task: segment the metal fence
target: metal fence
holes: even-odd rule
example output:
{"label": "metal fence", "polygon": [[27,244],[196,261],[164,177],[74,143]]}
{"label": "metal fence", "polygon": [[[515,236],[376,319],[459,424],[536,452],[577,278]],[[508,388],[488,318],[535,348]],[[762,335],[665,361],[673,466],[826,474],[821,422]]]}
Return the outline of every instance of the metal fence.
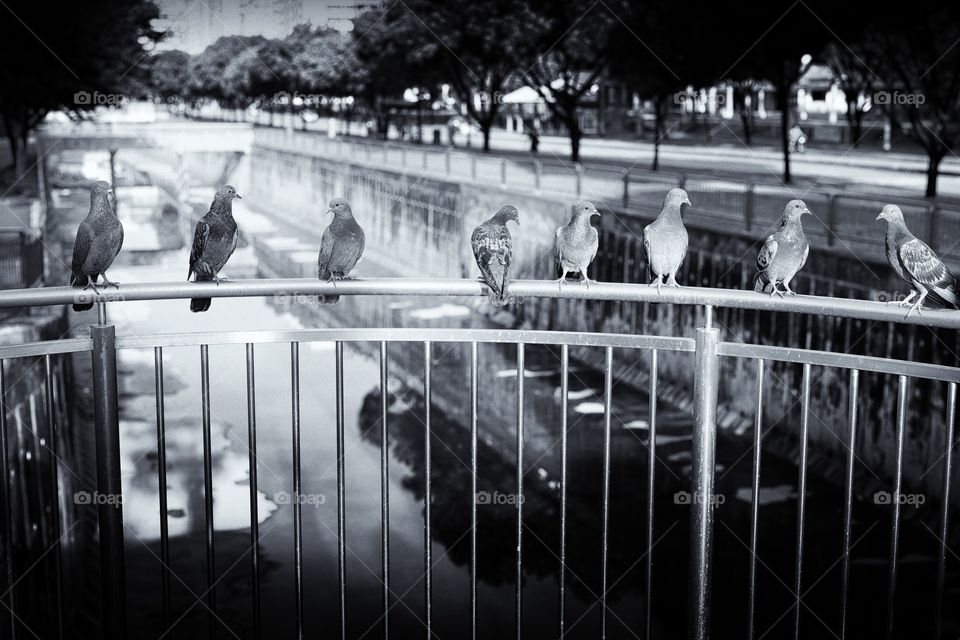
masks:
{"label": "metal fence", "polygon": [[18,229],[12,230],[0,229],[0,287],[7,289],[27,288],[35,286],[43,279],[44,272],[43,267],[44,263],[43,246],[39,232],[30,232]]}
{"label": "metal fence", "polygon": [[[292,404],[292,469],[294,492],[300,492],[300,344],[322,341],[335,343],[337,483],[337,522],[340,637],[346,639],[346,508],[344,449],[344,347],[355,342],[379,345],[383,635],[387,634],[392,595],[390,589],[388,470],[387,344],[416,344],[424,356],[425,435],[431,433],[431,353],[437,343],[460,343],[470,348],[470,399],[471,471],[473,475],[470,616],[474,638],[477,630],[477,523],[478,345],[490,343],[515,345],[517,369],[515,443],[516,482],[520,496],[524,486],[524,396],[525,346],[554,345],[561,349],[560,433],[563,465],[560,478],[559,635],[565,624],[567,493],[566,457],[570,347],[602,351],[604,379],[601,518],[597,560],[601,567],[601,622],[606,632],[607,615],[611,416],[615,362],[623,351],[649,353],[649,478],[646,488],[646,627],[640,636],[650,638],[650,615],[656,583],[653,578],[654,506],[659,354],[688,354],[694,387],[690,535],[689,638],[709,637],[714,557],[714,496],[719,368],[725,358],[755,362],[757,419],[753,436],[750,597],[743,605],[752,626],[755,612],[758,526],[764,370],[776,362],[803,366],[795,564],[793,638],[808,637],[801,625],[806,518],[807,446],[811,376],[814,367],[848,371],[850,395],[848,459],[844,497],[842,606],[845,614],[849,588],[852,506],[855,500],[853,447],[859,423],[856,400],[861,372],[897,377],[898,382],[895,480],[891,510],[886,637],[893,637],[901,523],[900,495],[903,489],[903,448],[908,386],[913,378],[945,382],[947,395],[946,442],[952,444],[959,368],[903,360],[724,341],[712,321],[715,308],[754,309],[960,329],[960,313],[939,310],[905,319],[901,309],[874,302],[803,296],[781,300],[751,292],[695,288],[671,289],[660,293],[646,285],[598,283],[586,287],[539,281],[517,281],[511,288],[514,296],[702,306],[704,321],[694,337],[553,331],[422,328],[311,329],[118,336],[107,318],[107,306],[127,300],[185,299],[193,296],[232,297],[288,295],[443,296],[484,296],[483,286],[473,280],[357,280],[334,283],[293,279],[226,282],[216,287],[198,283],[131,284],[99,296],[64,287],[0,292],[0,308],[58,305],[91,300],[98,302],[99,318],[88,338],[65,339],[0,347],[0,364],[19,358],[39,357],[47,361],[59,354],[91,354],[99,495],[121,495],[117,368],[117,350],[152,349],[155,363],[157,460],[160,491],[161,553],[166,567],[169,556],[165,471],[164,348],[196,346],[201,370],[201,404],[207,579],[206,604],[210,611],[210,637],[216,636],[217,610],[212,481],[210,345],[231,345],[245,349],[250,483],[251,594],[256,637],[271,636],[260,628],[255,385],[255,345],[289,343],[292,397],[276,400]],[[98,504],[103,638],[124,638],[126,620],[122,499]],[[945,581],[952,447],[947,444],[944,458],[945,484],[939,524],[940,542],[936,574],[938,639]],[[431,537],[430,437],[426,437],[424,552],[425,623],[429,638],[434,595],[431,584]],[[17,514],[4,512],[7,591],[3,597],[12,638],[30,635],[16,618],[19,597],[8,533]],[[517,638],[522,637],[524,555],[523,500],[516,501],[515,605]],[[302,524],[299,500],[294,500],[297,623],[302,631]],[[170,575],[165,571],[162,584],[165,620],[171,620]],[[0,460],[10,460],[5,424],[0,424]],[[9,505],[9,473],[0,474],[4,505]],[[56,466],[49,480],[54,497],[59,492]],[[839,637],[845,637],[851,622],[844,614]],[[0,397],[5,398],[6,382],[0,365]],[[51,553],[61,555],[59,529]],[[58,563],[56,593],[61,593]]]}
{"label": "metal fence", "polygon": [[953,240],[960,236],[960,207],[892,194],[887,201],[880,196],[819,188],[797,188],[774,182],[750,182],[665,171],[653,172],[637,166],[589,165],[552,159],[477,154],[448,147],[405,144],[355,138],[332,138],[315,133],[298,132],[268,127],[255,128],[255,144],[262,147],[332,157],[375,168],[459,178],[575,198],[589,198],[602,201],[606,206],[652,217],[658,212],[667,189],[679,186],[686,189],[694,205],[683,214],[689,226],[716,230],[719,224],[729,233],[755,237],[778,220],[787,201],[796,198],[804,199],[817,218],[804,226],[812,247],[830,251],[852,252],[866,260],[882,259],[884,235],[875,220],[883,205],[891,202],[900,205],[909,228],[951,263],[960,265],[960,244]]}

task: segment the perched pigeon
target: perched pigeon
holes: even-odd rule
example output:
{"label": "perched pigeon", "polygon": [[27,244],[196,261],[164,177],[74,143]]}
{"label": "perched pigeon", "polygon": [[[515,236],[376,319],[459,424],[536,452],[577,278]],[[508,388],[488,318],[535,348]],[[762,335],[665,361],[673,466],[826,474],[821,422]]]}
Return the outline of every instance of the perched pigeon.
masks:
{"label": "perched pigeon", "polygon": [[[362,256],[365,244],[365,233],[354,217],[349,203],[344,198],[335,198],[330,201],[328,213],[333,213],[334,217],[322,236],[321,245],[318,261],[318,277],[322,280],[334,281],[346,278]],[[339,296],[321,296],[320,303],[337,303]]]}
{"label": "perched pigeon", "polygon": [[[241,197],[231,185],[224,185],[217,190],[209,211],[197,222],[189,264],[188,281],[192,275],[196,282],[214,281],[218,284],[225,279],[217,275],[224,266],[236,248],[238,237],[238,228],[232,213],[232,200]],[[210,308],[211,298],[196,298],[190,300],[190,309],[194,312],[203,312]]]}
{"label": "perched pigeon", "polygon": [[898,276],[910,284],[913,289],[907,298],[902,301],[894,303],[904,306],[910,305],[914,296],[919,295],[908,311],[907,318],[915,310],[920,314],[923,301],[930,290],[946,302],[957,308],[958,302],[955,277],[927,244],[916,238],[906,227],[901,209],[895,205],[886,205],[876,219],[885,220],[887,224],[885,243],[888,262]]}
{"label": "perched pigeon", "polygon": [[[757,260],[757,274],[755,280],[755,292],[765,292],[770,286],[770,295],[796,294],[789,286],[790,281],[806,262],[809,252],[809,247],[803,231],[801,221],[802,215],[811,213],[803,201],[796,198],[787,203],[782,215],[780,229],[768,237],[760,251]],[[783,292],[778,288],[778,284],[783,284]]]}
{"label": "perched pigeon", "polygon": [[[72,263],[71,285],[85,289],[91,288],[97,293],[96,283],[98,276],[103,277],[103,284],[119,288],[119,284],[108,280],[105,273],[120,251],[124,237],[123,226],[117,216],[115,206],[115,196],[110,184],[101,180],[91,187],[91,203],[88,215],[79,225],[75,242]],[[74,311],[84,311],[92,308],[93,303],[73,304]]]}
{"label": "perched pigeon", "polygon": [[566,226],[560,227],[556,230],[555,245],[555,259],[561,275],[557,282],[563,284],[569,272],[582,274],[581,283],[589,285],[590,281],[587,275],[587,269],[597,254],[599,243],[598,232],[591,224],[592,216],[600,216],[599,212],[591,202],[583,201],[576,205],[571,220]]}
{"label": "perched pigeon", "polygon": [[511,220],[519,224],[518,211],[514,206],[508,205],[503,207],[492,217],[475,228],[472,234],[471,243],[476,262],[489,289],[490,302],[495,306],[503,306],[506,302],[507,290],[510,279],[513,246],[511,234],[506,225]]}
{"label": "perched pigeon", "polygon": [[683,204],[691,205],[687,194],[684,189],[674,188],[666,194],[661,211],[656,220],[644,228],[644,246],[649,266],[656,278],[649,284],[656,287],[659,292],[664,283],[662,278],[667,277],[666,285],[677,287],[676,275],[686,255],[688,243],[688,235],[681,218],[681,209]]}

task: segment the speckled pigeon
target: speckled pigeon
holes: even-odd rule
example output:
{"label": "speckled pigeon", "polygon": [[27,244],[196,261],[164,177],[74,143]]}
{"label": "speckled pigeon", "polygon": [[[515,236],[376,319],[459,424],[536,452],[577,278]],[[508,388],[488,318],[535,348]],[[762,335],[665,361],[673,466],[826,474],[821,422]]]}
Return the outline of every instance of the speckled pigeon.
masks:
{"label": "speckled pigeon", "polygon": [[927,244],[917,238],[907,229],[901,209],[895,205],[886,205],[876,219],[885,220],[887,224],[885,243],[888,262],[898,276],[910,284],[913,290],[904,301],[891,302],[903,306],[910,305],[914,297],[919,293],[919,297],[912,305],[907,313],[907,318],[915,310],[920,314],[923,301],[931,290],[940,298],[954,307],[958,307],[958,301],[955,277]]}
{"label": "speckled pigeon", "polygon": [[593,204],[587,201],[582,201],[575,206],[571,220],[566,226],[560,227],[556,230],[555,243],[555,258],[558,269],[561,273],[558,283],[564,283],[569,272],[582,274],[581,284],[589,285],[590,281],[587,275],[587,270],[597,253],[599,245],[598,231],[590,224],[593,216],[600,216],[599,212]]}
{"label": "speckled pigeon", "polygon": [[[91,187],[91,203],[89,213],[78,227],[74,247],[71,270],[71,285],[85,289],[91,288],[97,293],[96,283],[98,276],[102,277],[104,285],[119,287],[119,283],[108,281],[105,272],[111,265],[121,249],[124,237],[123,226],[117,216],[115,206],[115,196],[110,184],[100,180]],[[72,308],[76,311],[84,311],[92,308],[92,303],[75,303]]]}
{"label": "speckled pigeon", "polygon": [[[318,279],[334,282],[346,278],[362,256],[365,244],[365,233],[354,217],[349,203],[344,198],[335,198],[330,201],[328,213],[333,213],[335,217],[323,233],[318,261]],[[337,303],[339,296],[320,296],[320,303]]]}
{"label": "speckled pigeon", "polygon": [[[189,265],[188,281],[192,275],[196,282],[212,281],[218,284],[225,279],[217,276],[236,248],[238,240],[238,228],[232,213],[232,200],[241,197],[232,186],[226,185],[217,189],[209,211],[199,220],[196,226]],[[202,312],[208,310],[211,304],[211,298],[196,298],[190,300],[190,309],[194,312]]]}
{"label": "speckled pigeon", "polygon": [[491,304],[498,307],[506,304],[507,291],[510,279],[513,246],[512,237],[506,223],[511,220],[519,224],[517,209],[511,205],[505,205],[495,215],[475,228],[471,237],[471,245],[476,262],[489,289],[489,297]]}
{"label": "speckled pigeon", "polygon": [[658,294],[664,283],[662,278],[667,277],[666,286],[680,287],[676,280],[676,275],[681,266],[686,255],[688,243],[688,235],[681,218],[681,209],[683,204],[691,204],[685,189],[676,188],[670,190],[665,196],[661,211],[655,221],[644,228],[644,246],[649,266],[655,277],[649,286],[657,286]]}
{"label": "speckled pigeon", "polygon": [[[808,257],[809,247],[803,231],[801,221],[802,215],[811,213],[803,201],[796,198],[787,203],[783,212],[779,230],[768,236],[757,258],[757,274],[755,280],[755,292],[766,292],[769,286],[770,295],[796,295],[789,285],[790,281],[804,265]],[[784,289],[780,290],[777,284],[782,284]]]}

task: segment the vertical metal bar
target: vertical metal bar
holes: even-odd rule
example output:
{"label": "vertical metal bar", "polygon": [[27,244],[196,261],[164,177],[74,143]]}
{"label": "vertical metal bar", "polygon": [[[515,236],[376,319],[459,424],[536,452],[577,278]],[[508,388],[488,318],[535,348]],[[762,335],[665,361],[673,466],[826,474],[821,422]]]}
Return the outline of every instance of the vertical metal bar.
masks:
{"label": "vertical metal bar", "polygon": [[802,566],[803,560],[805,513],[806,476],[808,456],[808,440],[811,364],[803,364],[801,422],[801,443],[799,467],[797,527],[795,566],[795,580],[794,584],[795,602],[793,628],[795,640],[800,639],[799,631],[801,612]]}
{"label": "vertical metal bar", "polygon": [[295,609],[297,636],[298,640],[303,640],[303,554],[302,537],[301,468],[300,389],[299,360],[299,342],[291,342],[291,395],[293,478],[293,490],[295,566]]}
{"label": "vertical metal bar", "polygon": [[524,392],[525,356],[525,347],[524,343],[517,343],[517,417],[516,450],[517,493],[515,502],[517,507],[516,534],[517,553],[516,557],[515,618],[517,640],[522,639],[522,580],[523,576],[522,563],[522,536],[523,522],[522,518],[523,488],[523,437],[524,427],[523,414]]}
{"label": "vertical metal bar", "polygon": [[567,510],[567,447],[569,376],[569,345],[563,344],[561,348],[561,391],[560,414],[561,442],[561,501],[560,524],[560,559],[561,563],[559,581],[560,592],[559,615],[559,637],[563,638],[565,633],[566,601],[566,544],[567,524],[566,520]]}
{"label": "vertical metal bar", "polygon": [[337,462],[337,502],[338,560],[339,606],[340,624],[340,636],[342,640],[346,640],[346,606],[345,583],[346,578],[345,557],[345,499],[344,436],[344,390],[343,367],[343,342],[337,341],[335,349],[336,394],[336,440]]}
{"label": "vertical metal bar", "polygon": [[13,549],[13,510],[9,483],[11,475],[9,465],[10,460],[8,447],[6,414],[7,410],[6,397],[6,383],[4,371],[4,361],[0,359],[0,474],[0,496],[3,500],[4,526],[3,534],[4,550],[4,571],[6,583],[6,606],[9,614],[10,636],[12,640],[17,639],[16,608]]}
{"label": "vertical metal bar", "polygon": [[654,523],[654,510],[655,502],[654,498],[656,467],[656,431],[658,384],[658,352],[655,348],[651,351],[649,393],[647,476],[647,498],[646,591],[645,632],[644,637],[649,640],[652,636],[652,627],[653,567]]}
{"label": "vertical metal bar", "polygon": [[99,495],[115,497],[112,501],[100,500],[98,507],[103,623],[104,639],[118,639],[126,637],[126,613],[123,541],[122,492],[121,484],[115,329],[113,325],[91,325],[94,415],[97,462],[97,488]]}
{"label": "vertical metal bar", "polygon": [[907,376],[901,375],[898,379],[897,420],[896,431],[896,461],[895,484],[891,499],[893,510],[892,514],[890,552],[887,601],[887,617],[885,635],[888,639],[893,637],[895,614],[894,610],[897,574],[900,520],[901,511],[900,506],[902,490],[903,462],[907,398]]}
{"label": "vertical metal bar", "polygon": [[56,430],[55,426],[56,418],[56,411],[53,387],[53,373],[51,355],[44,355],[44,368],[45,410],[47,422],[47,432],[48,438],[47,447],[50,453],[50,463],[51,501],[50,505],[51,525],[55,542],[55,551],[51,554],[54,570],[57,626],[58,630],[58,637],[62,638],[64,634],[64,628],[62,586],[62,557],[60,511],[59,461]]}
{"label": "vertical metal bar", "polygon": [[165,428],[165,401],[162,347],[154,347],[155,365],[155,397],[157,432],[158,488],[159,492],[160,528],[160,555],[162,567],[161,578],[163,609],[164,629],[170,628],[171,621],[170,568],[167,483]]}
{"label": "vertical metal bar", "polygon": [[247,390],[249,478],[250,530],[252,585],[253,615],[253,632],[255,638],[259,638],[261,633],[260,588],[259,563],[259,531],[257,453],[254,347],[253,343],[246,343],[246,376]]}
{"label": "vertical metal bar", "polygon": [[380,354],[381,434],[381,461],[381,523],[382,545],[382,574],[381,579],[383,587],[382,595],[384,612],[383,617],[383,639],[387,640],[389,633],[389,610],[390,606],[389,569],[389,536],[390,530],[389,515],[389,446],[387,424],[388,420],[388,364],[387,341],[380,341]]}
{"label": "vertical metal bar", "polygon": [[431,509],[432,496],[431,491],[431,398],[432,392],[431,385],[432,351],[430,341],[424,341],[424,388],[425,422],[424,452],[425,458],[424,497],[424,552],[425,570],[424,577],[427,639],[432,640],[432,568]]}
{"label": "vertical metal bar", "polygon": [[604,417],[603,450],[602,545],[601,582],[601,638],[606,638],[607,614],[608,558],[609,532],[610,467],[610,450],[612,399],[613,348],[608,346],[605,350],[604,385]]}
{"label": "vertical metal bar", "polygon": [[747,639],[752,640],[754,635],[756,596],[756,574],[758,538],[759,500],[763,413],[763,398],[765,363],[764,359],[757,359],[757,386],[755,410],[755,423],[753,441],[752,493],[750,527],[750,562],[748,583],[749,599]]}
{"label": "vertical metal bar", "polygon": [[938,563],[937,584],[934,625],[935,629],[934,638],[939,640],[942,636],[943,601],[946,578],[946,569],[945,565],[947,546],[946,542],[949,532],[949,519],[950,493],[953,470],[952,462],[953,454],[953,444],[956,414],[957,383],[949,383],[948,387],[945,444],[946,450],[944,458],[943,476],[944,484],[941,511],[939,550],[937,559]]}
{"label": "vertical metal bar", "polygon": [[713,535],[713,498],[714,488],[717,406],[719,381],[717,347],[719,340],[719,331],[715,328],[698,328],[696,336],[694,395],[694,418],[692,452],[692,473],[691,486],[692,492],[689,603],[689,638],[697,640],[703,640],[709,636],[711,594],[710,590]]}
{"label": "vertical metal bar", "polygon": [[859,371],[855,369],[851,371],[848,394],[849,398],[849,437],[846,470],[844,498],[843,551],[843,557],[841,571],[841,617],[840,636],[841,640],[846,640],[850,568],[850,549],[852,541],[852,516],[854,497],[854,482],[856,437],[858,417]]}
{"label": "vertical metal bar", "polygon": [[206,600],[209,611],[209,630],[211,639],[217,636],[215,544],[213,512],[212,451],[211,421],[210,412],[209,359],[209,346],[204,344],[200,346],[201,360],[201,390],[203,449],[204,491],[206,542],[206,557],[207,589]]}
{"label": "vertical metal bar", "polygon": [[471,483],[472,487],[471,508],[471,576],[470,594],[471,608],[471,640],[476,640],[477,636],[477,493],[478,468],[477,459],[479,397],[478,386],[478,342],[471,342],[471,423],[470,427],[471,441]]}

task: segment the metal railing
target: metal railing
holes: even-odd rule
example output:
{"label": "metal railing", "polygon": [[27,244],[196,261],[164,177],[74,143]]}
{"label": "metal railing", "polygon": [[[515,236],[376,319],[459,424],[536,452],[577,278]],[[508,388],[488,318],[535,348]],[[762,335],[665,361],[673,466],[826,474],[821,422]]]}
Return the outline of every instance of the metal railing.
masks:
{"label": "metal railing", "polygon": [[811,247],[831,251],[853,252],[862,259],[876,261],[883,258],[883,234],[875,218],[884,205],[893,202],[900,206],[910,229],[952,264],[960,264],[960,245],[949,239],[960,236],[960,207],[893,194],[887,197],[821,188],[795,188],[771,182],[754,182],[667,171],[652,172],[640,166],[623,167],[612,164],[589,165],[548,159],[478,154],[453,148],[328,136],[259,126],[255,131],[255,144],[264,148],[333,157],[365,166],[457,178],[573,198],[600,199],[606,206],[653,217],[662,205],[663,193],[676,186],[685,188],[694,204],[684,214],[686,224],[715,231],[720,224],[729,233],[753,238],[778,221],[785,203],[794,198],[803,198],[818,219],[804,226]]}
{"label": "metal railing", "polygon": [[[17,358],[40,357],[48,364],[54,354],[91,354],[99,494],[121,495],[117,371],[117,350],[153,349],[154,361],[162,560],[168,568],[164,386],[164,348],[198,347],[200,364],[207,590],[211,638],[216,635],[217,612],[212,481],[209,355],[210,345],[242,345],[245,349],[250,490],[252,594],[255,637],[261,637],[260,620],[256,452],[255,345],[289,343],[293,491],[300,492],[300,343],[335,342],[339,637],[346,638],[346,507],[344,449],[344,345],[369,342],[379,347],[383,633],[386,638],[392,599],[390,584],[388,466],[388,343],[419,343],[424,357],[425,436],[431,433],[431,355],[435,343],[469,344],[471,473],[473,477],[470,548],[470,616],[473,638],[477,631],[477,540],[478,344],[516,344],[516,480],[520,496],[524,485],[524,398],[525,346],[552,345],[560,347],[560,414],[561,460],[559,584],[561,636],[565,625],[566,564],[568,375],[571,348],[603,350],[603,457],[601,541],[597,559],[601,563],[601,623],[605,631],[607,614],[611,419],[615,354],[622,349],[650,354],[649,457],[645,544],[646,593],[645,638],[649,638],[653,603],[654,492],[658,391],[658,354],[689,354],[694,392],[690,530],[689,637],[699,639],[710,635],[715,500],[714,496],[719,368],[724,359],[755,360],[757,380],[750,523],[749,635],[752,639],[756,600],[756,581],[764,370],[773,363],[793,363],[803,366],[796,538],[794,638],[803,637],[800,629],[806,518],[807,437],[812,366],[849,371],[849,455],[844,490],[842,624],[839,637],[846,636],[854,491],[853,474],[859,376],[863,371],[893,376],[898,380],[895,477],[890,534],[887,637],[893,637],[901,515],[899,496],[903,488],[903,449],[909,379],[920,378],[947,383],[946,443],[953,443],[956,393],[960,367],[812,350],[721,341],[720,330],[712,325],[714,307],[757,309],[960,329],[960,312],[932,311],[905,319],[902,309],[874,302],[805,296],[783,299],[742,291],[695,288],[656,290],[641,284],[594,283],[587,286],[538,281],[517,281],[510,288],[514,296],[703,306],[705,321],[694,337],[460,328],[330,328],[265,331],[258,330],[119,336],[106,320],[106,306],[128,300],[184,299],[195,296],[234,297],[287,295],[438,296],[485,296],[482,284],[471,280],[356,280],[333,283],[294,279],[226,282],[218,286],[199,283],[126,284],[101,296],[64,287],[0,292],[0,308],[58,305],[94,300],[100,315],[88,338],[63,339],[0,347],[0,396],[7,402],[2,364]],[[126,619],[122,500],[98,504],[104,638],[125,638]],[[425,626],[432,633],[430,437],[425,437],[424,530]],[[945,580],[952,446],[947,445],[944,458],[945,481],[936,575],[938,638]],[[524,514],[521,500],[516,501],[516,636],[523,636]],[[297,628],[303,629],[302,528],[299,500],[293,500]],[[164,569],[162,598],[165,620],[172,620],[169,569]],[[0,425],[0,460],[9,461],[6,423]],[[8,582],[14,586],[9,535],[4,535]],[[10,588],[2,599],[14,615],[17,609],[16,589]],[[4,505],[9,505],[8,473],[1,474]],[[25,636],[13,614],[10,626],[13,637]],[[14,513],[3,514],[8,532]],[[50,481],[57,496],[56,466]],[[58,530],[54,554],[61,554]]]}
{"label": "metal railing", "polygon": [[43,246],[39,233],[30,232],[20,229],[0,229],[0,288],[7,289],[14,289],[34,287],[43,279],[44,269],[44,261]]}

